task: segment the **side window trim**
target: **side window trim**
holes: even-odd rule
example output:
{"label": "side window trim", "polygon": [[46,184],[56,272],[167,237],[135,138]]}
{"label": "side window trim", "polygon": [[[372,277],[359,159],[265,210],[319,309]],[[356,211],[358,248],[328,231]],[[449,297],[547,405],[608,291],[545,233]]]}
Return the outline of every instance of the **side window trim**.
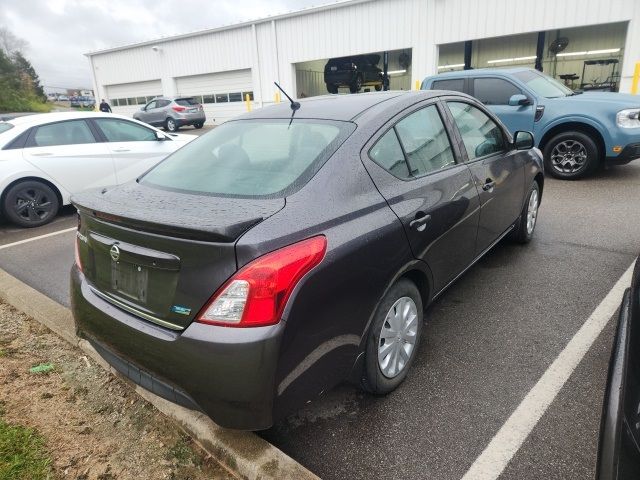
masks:
{"label": "side window trim", "polygon": [[107,141],[106,137],[104,136],[102,132],[95,123],[94,119],[88,119],[84,120],[86,121],[95,138],[96,138],[96,143],[106,143]]}
{"label": "side window trim", "polygon": [[[446,104],[447,116],[451,118],[452,127],[454,131],[462,153],[463,153],[465,159],[464,163],[471,164],[479,161],[483,161],[494,156],[503,155],[512,150],[513,143],[509,134],[507,134],[500,123],[495,122],[493,117],[488,112],[486,108],[478,101],[479,105],[472,102],[465,98],[459,97],[443,97],[442,100]],[[471,105],[481,111],[491,119],[498,127],[502,133],[505,146],[506,147],[502,150],[469,160],[468,154],[461,134],[450,110],[448,106],[449,102],[463,103]]]}
{"label": "side window trim", "polygon": [[26,130],[20,134],[10,142],[1,149],[3,150],[21,149],[26,148],[28,139],[32,132],[35,127],[31,127]]}

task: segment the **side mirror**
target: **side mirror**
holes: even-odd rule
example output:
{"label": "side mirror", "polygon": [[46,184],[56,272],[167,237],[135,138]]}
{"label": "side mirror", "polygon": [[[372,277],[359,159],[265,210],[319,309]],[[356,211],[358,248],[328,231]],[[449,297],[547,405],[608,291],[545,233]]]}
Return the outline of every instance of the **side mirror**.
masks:
{"label": "side mirror", "polygon": [[534,138],[532,133],[525,131],[516,131],[514,137],[514,145],[517,150],[526,150],[530,149],[534,147]]}
{"label": "side mirror", "polygon": [[159,131],[155,131],[156,140],[159,141],[164,141],[168,140],[168,137],[163,133]]}
{"label": "side mirror", "polygon": [[515,94],[510,97],[509,101],[509,105],[512,106],[524,106],[529,105],[532,103],[531,102],[525,95],[521,94]]}

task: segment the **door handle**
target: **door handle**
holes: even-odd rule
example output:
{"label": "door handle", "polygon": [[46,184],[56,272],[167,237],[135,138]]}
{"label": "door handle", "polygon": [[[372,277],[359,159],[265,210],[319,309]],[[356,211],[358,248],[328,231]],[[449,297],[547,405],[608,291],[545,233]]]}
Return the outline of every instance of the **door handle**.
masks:
{"label": "door handle", "polygon": [[495,186],[497,184],[492,179],[488,178],[487,178],[484,185],[482,186],[482,190],[491,192]]}
{"label": "door handle", "polygon": [[431,219],[431,215],[425,214],[423,212],[419,212],[416,214],[416,218],[409,223],[409,228],[413,228],[419,232],[425,231],[427,222]]}
{"label": "door handle", "polygon": [[113,150],[116,152],[128,152],[131,150],[129,149],[121,148],[117,148]]}

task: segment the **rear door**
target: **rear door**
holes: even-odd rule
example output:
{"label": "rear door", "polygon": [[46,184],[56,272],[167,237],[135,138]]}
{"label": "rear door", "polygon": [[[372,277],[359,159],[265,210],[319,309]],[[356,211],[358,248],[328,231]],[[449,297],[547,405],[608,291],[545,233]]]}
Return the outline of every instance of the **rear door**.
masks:
{"label": "rear door", "polygon": [[156,131],[134,122],[123,119],[113,118],[97,118],[92,120],[103,137],[109,150],[113,156],[118,184],[133,180],[177,149],[179,145],[170,139],[159,141],[156,136]]}
{"label": "rear door", "polygon": [[373,138],[365,148],[365,164],[378,188],[402,223],[413,252],[414,256],[426,262],[432,271],[435,292],[439,291],[468,266],[474,258],[476,237],[479,218],[479,204],[478,193],[469,169],[458,159],[459,153],[456,145],[452,143],[440,107],[437,103],[430,103],[407,111],[393,120],[384,132]]}
{"label": "rear door", "polygon": [[465,99],[449,99],[445,102],[453,123],[456,127],[456,134],[472,175],[473,181],[478,188],[481,210],[476,249],[478,255],[489,247],[507,231],[519,216],[523,205],[525,189],[524,160],[517,150],[513,149],[510,143],[510,139],[499,124],[485,111]]}
{"label": "rear door", "polygon": [[157,101],[153,100],[147,104],[144,108],[138,115],[138,119],[146,123],[155,124],[157,120],[159,113],[157,107]]}
{"label": "rear door", "polygon": [[117,183],[112,155],[105,144],[97,141],[96,137],[86,120],[77,119],[41,125],[33,128],[27,140],[22,153],[24,159],[44,172],[71,193],[79,192],[84,189],[115,185]]}
{"label": "rear door", "polygon": [[[535,109],[534,99],[515,84],[507,79],[494,77],[478,77],[470,79],[471,94],[495,113],[513,134],[517,131],[526,131],[533,132],[534,125]],[[530,103],[529,105],[514,106],[509,106],[509,99],[516,94],[528,96]]]}
{"label": "rear door", "polygon": [[596,476],[596,480],[635,480],[640,478],[640,262],[637,260],[631,287],[625,293],[619,313],[617,329],[610,361],[601,420]]}

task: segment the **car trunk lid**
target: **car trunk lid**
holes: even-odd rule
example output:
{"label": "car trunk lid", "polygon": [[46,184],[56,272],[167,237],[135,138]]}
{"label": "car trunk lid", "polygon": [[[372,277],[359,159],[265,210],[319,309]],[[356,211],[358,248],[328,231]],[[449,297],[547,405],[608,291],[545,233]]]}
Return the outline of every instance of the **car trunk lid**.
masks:
{"label": "car trunk lid", "polygon": [[113,305],[148,321],[176,330],[186,328],[211,296],[237,269],[235,250],[235,241],[248,229],[284,207],[284,199],[243,199],[184,194],[151,188],[136,184],[130,184],[102,193],[87,193],[76,196],[73,200],[80,213],[79,253],[85,277],[94,293]]}

